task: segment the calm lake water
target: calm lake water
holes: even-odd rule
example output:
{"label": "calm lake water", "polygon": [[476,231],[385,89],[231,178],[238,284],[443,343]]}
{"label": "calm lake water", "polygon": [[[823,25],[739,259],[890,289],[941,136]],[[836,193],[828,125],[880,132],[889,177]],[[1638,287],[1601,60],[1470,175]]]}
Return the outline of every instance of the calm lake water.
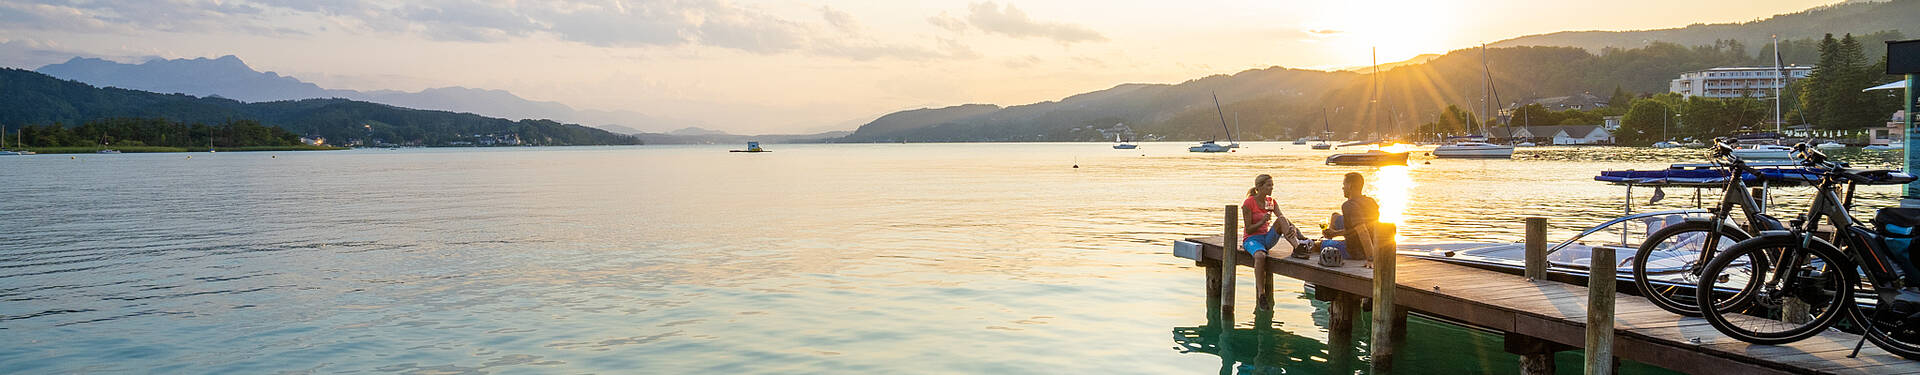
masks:
{"label": "calm lake water", "polygon": [[[1231,354],[1196,352],[1192,334],[1208,324],[1202,270],[1169,254],[1174,239],[1219,233],[1222,206],[1240,203],[1255,174],[1273,174],[1281,210],[1310,229],[1338,206],[1341,173],[1362,171],[1408,241],[1518,241],[1523,216],[1549,216],[1556,239],[1621,213],[1624,189],[1591,181],[1599,169],[1660,168],[1669,163],[1697,160],[1704,151],[1553,147],[1522,149],[1514,160],[1428,160],[1388,169],[1321,165],[1326,152],[1283,143],[1256,143],[1231,154],[1189,154],[1184,143],[1147,143],[1138,150],[1112,150],[1105,144],[944,144],[772,145],[773,154],[727,153],[729,145],[187,154],[57,155],[0,158],[0,373],[947,373],[1325,373],[1326,306],[1303,295],[1301,282],[1278,278],[1278,305],[1271,315],[1238,312]],[[1491,334],[1415,318],[1401,367],[1444,373],[1513,373],[1517,362]],[[1897,163],[1898,153],[1841,154],[1863,164]],[[1891,203],[1895,188],[1862,189],[1866,206]],[[1691,206],[1691,192],[1670,191],[1653,209]],[[1578,372],[1578,355],[1562,354],[1562,372]],[[1787,206],[1807,190],[1785,189]]]}

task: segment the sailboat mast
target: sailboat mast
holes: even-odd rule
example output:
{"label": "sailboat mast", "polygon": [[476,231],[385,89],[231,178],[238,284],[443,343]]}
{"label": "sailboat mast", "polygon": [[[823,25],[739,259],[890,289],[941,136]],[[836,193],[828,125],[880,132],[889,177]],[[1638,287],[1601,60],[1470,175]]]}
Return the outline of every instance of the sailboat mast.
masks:
{"label": "sailboat mast", "polygon": [[1224,118],[1224,112],[1217,98],[1217,92],[1211,95],[1216,105],[1217,116],[1218,115],[1224,131],[1228,132],[1229,141],[1232,142],[1232,133]]}
{"label": "sailboat mast", "polygon": [[1775,116],[1776,134],[1780,133],[1781,129],[1781,99],[1783,87],[1780,66],[1781,62],[1777,34],[1772,36],[1773,41],[1775,84],[1776,89],[1775,102]]}

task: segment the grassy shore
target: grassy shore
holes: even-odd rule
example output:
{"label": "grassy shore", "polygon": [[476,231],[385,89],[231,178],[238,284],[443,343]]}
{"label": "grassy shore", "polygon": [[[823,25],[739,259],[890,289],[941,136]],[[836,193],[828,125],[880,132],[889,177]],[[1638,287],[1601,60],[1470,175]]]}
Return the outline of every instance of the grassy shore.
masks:
{"label": "grassy shore", "polygon": [[[313,151],[344,150],[349,149],[344,147],[301,145],[295,146],[261,146],[225,147],[215,148],[216,151],[236,152],[245,151]],[[201,147],[130,146],[110,147],[125,153],[153,153],[176,152],[206,152],[209,148]],[[95,146],[96,147],[28,147],[23,149],[41,154],[75,154],[96,153],[103,148]]]}

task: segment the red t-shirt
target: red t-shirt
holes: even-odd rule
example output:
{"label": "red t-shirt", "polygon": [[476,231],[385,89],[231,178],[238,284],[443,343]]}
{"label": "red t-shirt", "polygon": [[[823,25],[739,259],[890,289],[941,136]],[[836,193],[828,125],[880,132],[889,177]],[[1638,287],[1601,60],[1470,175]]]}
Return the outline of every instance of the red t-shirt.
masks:
{"label": "red t-shirt", "polygon": [[1267,217],[1273,213],[1266,209],[1270,205],[1277,206],[1273,198],[1267,197],[1264,202],[1256,202],[1254,197],[1250,196],[1244,200],[1242,206],[1248,208],[1252,214],[1251,217],[1258,228],[1247,228],[1247,234],[1243,237],[1243,241],[1247,238],[1266,234],[1269,228],[1257,224],[1264,223]]}

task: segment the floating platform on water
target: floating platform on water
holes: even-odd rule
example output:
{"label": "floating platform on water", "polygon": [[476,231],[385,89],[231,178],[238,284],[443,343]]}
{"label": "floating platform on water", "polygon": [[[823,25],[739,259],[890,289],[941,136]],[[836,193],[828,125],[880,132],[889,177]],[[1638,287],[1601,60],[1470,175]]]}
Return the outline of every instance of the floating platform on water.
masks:
{"label": "floating platform on water", "polygon": [[[1589,290],[1585,286],[1546,280],[1534,281],[1522,276],[1398,255],[1389,267],[1395,270],[1391,303],[1411,312],[1458,324],[1504,333],[1508,352],[1523,355],[1523,368],[1529,355],[1545,354],[1551,371],[1551,351],[1580,350],[1585,344],[1589,306]],[[1846,358],[1860,340],[1860,335],[1831,331],[1786,345],[1754,345],[1722,335],[1701,318],[1684,317],[1664,311],[1638,296],[1614,294],[1612,353],[1617,358],[1688,373],[1713,374],[1920,374],[1920,361],[1907,360],[1867,344],[1857,358]],[[1265,267],[1270,273],[1301,280],[1314,286],[1317,299],[1330,300],[1326,295],[1371,298],[1374,290],[1372,269],[1363,268],[1360,261],[1348,261],[1343,267],[1324,267],[1311,260],[1289,258],[1284,250],[1277,250]],[[1192,238],[1174,243],[1173,255],[1192,260],[1211,271],[1221,268],[1223,245],[1221,236]],[[1219,294],[1220,278],[1209,272],[1209,297],[1232,300],[1231,286]],[[1253,266],[1253,256],[1236,250],[1231,260],[1234,266]],[[1256,291],[1266,296],[1272,291]]]}

